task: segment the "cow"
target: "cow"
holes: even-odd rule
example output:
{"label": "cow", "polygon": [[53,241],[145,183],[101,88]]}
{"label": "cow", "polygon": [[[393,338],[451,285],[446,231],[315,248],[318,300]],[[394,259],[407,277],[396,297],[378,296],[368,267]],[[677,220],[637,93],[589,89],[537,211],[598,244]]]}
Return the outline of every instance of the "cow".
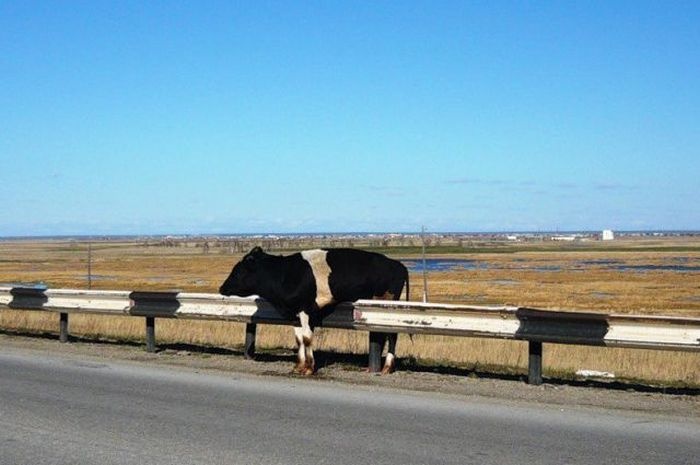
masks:
{"label": "cow", "polygon": [[[298,350],[298,358],[295,370],[306,376],[316,372],[312,348],[314,327],[318,325],[323,317],[332,311],[337,303],[368,299],[398,300],[406,283],[406,301],[409,297],[409,285],[408,272],[404,264],[378,253],[346,248],[313,249],[285,256],[278,256],[265,253],[260,247],[255,247],[233,267],[229,276],[220,287],[219,292],[226,296],[243,296],[258,295],[273,304],[290,318],[298,317],[300,323],[294,329]],[[387,356],[381,373],[390,373],[394,367],[397,334],[390,334],[387,338],[389,342]]]}

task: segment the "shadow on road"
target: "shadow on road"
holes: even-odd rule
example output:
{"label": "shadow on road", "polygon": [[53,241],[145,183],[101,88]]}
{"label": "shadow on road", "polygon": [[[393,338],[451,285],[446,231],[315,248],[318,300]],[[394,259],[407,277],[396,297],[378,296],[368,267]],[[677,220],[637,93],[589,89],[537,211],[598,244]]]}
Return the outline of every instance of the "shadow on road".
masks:
{"label": "shadow on road", "polygon": [[[433,373],[451,376],[519,382],[526,382],[527,375],[505,366],[489,366],[457,367],[431,363],[410,357],[398,359],[397,371],[404,371],[422,373]],[[690,396],[700,396],[700,388],[653,385],[632,381],[608,380],[588,380],[568,379],[561,377],[545,377],[544,382],[551,385],[564,386],[586,387],[610,390]],[[352,371],[364,371],[367,366],[367,355],[318,350],[314,352],[318,370],[335,366]],[[207,355],[244,357],[243,347],[227,348],[182,343],[158,344],[156,353],[182,352]],[[285,349],[275,349],[273,350],[259,350],[256,354],[254,360],[262,363],[269,362],[284,362],[292,365],[296,360],[295,350]],[[69,342],[109,345],[109,346],[145,347],[143,341],[121,340],[75,336],[69,336]],[[35,332],[0,329],[0,335],[16,336],[57,341],[59,335],[49,332]]]}

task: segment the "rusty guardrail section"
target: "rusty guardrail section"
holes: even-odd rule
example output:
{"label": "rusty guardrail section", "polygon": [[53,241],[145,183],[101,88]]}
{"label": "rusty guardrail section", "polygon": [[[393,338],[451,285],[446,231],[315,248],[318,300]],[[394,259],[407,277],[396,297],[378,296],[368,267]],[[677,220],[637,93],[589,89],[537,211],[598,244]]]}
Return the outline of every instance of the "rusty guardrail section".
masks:
{"label": "rusty guardrail section", "polygon": [[[403,333],[495,338],[529,341],[529,383],[541,383],[542,343],[551,343],[691,351],[700,351],[700,318],[692,318],[606,314],[586,312],[544,310],[509,306],[486,306],[395,301],[361,300],[356,302],[339,304],[336,310],[322,321],[324,327],[364,330],[374,333]],[[259,298],[226,297],[216,294],[168,292],[93,291],[84,290],[0,287],[0,308],[50,311],[60,313],[60,337],[63,342],[68,340],[68,313],[85,313],[140,316],[146,318],[147,351],[155,351],[155,318],[203,319],[233,321],[246,323],[246,356],[254,356],[256,324],[292,325],[296,322],[285,317],[271,304]],[[381,367],[381,347],[370,344],[370,369]]]}

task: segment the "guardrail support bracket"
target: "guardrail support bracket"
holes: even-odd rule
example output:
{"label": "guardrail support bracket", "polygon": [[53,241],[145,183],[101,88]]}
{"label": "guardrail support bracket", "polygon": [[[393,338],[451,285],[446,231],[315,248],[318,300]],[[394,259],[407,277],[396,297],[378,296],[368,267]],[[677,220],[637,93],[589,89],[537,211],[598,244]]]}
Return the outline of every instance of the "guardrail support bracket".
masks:
{"label": "guardrail support bracket", "polygon": [[60,315],[60,326],[59,341],[63,343],[68,342],[68,313],[63,313],[63,311]]}
{"label": "guardrail support bracket", "polygon": [[247,323],[246,326],[245,344],[244,353],[244,358],[250,360],[254,359],[255,353],[255,346],[257,325],[253,323]]}
{"label": "guardrail support bracket", "polygon": [[537,385],[542,385],[542,342],[536,341],[529,341],[528,346],[529,355],[528,362],[528,384]]}
{"label": "guardrail support bracket", "polygon": [[146,351],[150,353],[154,353],[156,348],[155,345],[155,317],[146,317]]}
{"label": "guardrail support bracket", "polygon": [[378,332],[369,332],[369,352],[368,371],[372,373],[380,372],[382,368],[381,359],[382,352],[386,334]]}

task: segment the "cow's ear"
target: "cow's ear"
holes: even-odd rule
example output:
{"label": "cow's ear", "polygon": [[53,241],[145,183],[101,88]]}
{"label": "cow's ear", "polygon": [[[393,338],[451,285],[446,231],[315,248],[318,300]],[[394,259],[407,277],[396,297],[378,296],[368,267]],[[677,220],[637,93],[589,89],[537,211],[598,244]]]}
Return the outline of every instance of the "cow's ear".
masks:
{"label": "cow's ear", "polygon": [[251,250],[249,254],[252,256],[258,256],[264,253],[261,247],[260,246],[256,246]]}

